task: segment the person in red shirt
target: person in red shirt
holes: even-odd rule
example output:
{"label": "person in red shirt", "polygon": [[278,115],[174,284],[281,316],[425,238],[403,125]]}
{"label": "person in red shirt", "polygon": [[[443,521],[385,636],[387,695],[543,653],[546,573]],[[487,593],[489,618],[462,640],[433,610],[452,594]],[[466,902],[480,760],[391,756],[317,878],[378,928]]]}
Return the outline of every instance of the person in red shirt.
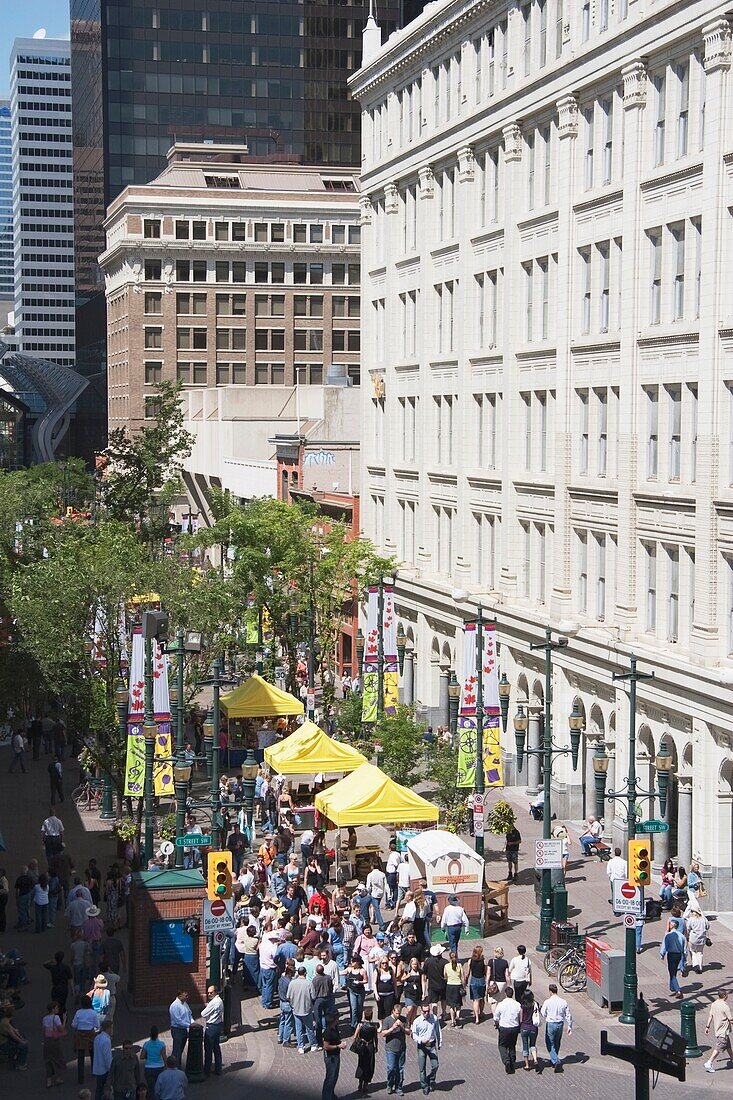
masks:
{"label": "person in red shirt", "polygon": [[313,914],[316,910],[320,912],[324,920],[324,924],[327,924],[330,919],[330,910],[329,901],[323,886],[317,886],[314,892],[311,896],[308,902],[308,912]]}

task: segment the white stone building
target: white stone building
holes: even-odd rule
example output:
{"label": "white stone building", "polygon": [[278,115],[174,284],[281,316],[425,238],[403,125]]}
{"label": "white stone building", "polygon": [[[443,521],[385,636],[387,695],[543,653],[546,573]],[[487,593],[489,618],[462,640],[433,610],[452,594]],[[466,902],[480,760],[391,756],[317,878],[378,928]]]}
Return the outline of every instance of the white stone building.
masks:
{"label": "white stone building", "polygon": [[37,38],[15,40],[10,57],[15,298],[14,311],[15,333],[20,350],[72,369],[75,364],[75,330],[74,249],[70,43],[66,41]]}
{"label": "white stone building", "polygon": [[[612,760],[607,787],[621,789],[628,765],[629,688],[611,680],[633,653],[655,678],[638,684],[638,779],[648,790],[655,782],[654,758],[664,738],[673,756],[668,836],[655,839],[655,863],[670,854],[701,860],[714,906],[733,909],[733,300],[732,296],[733,106],[730,26],[723,3],[625,0],[435,0],[415,22],[380,46],[368,27],[364,64],[350,84],[363,109],[363,528],[401,561],[397,611],[416,652],[414,696],[433,708],[439,701],[441,672],[461,661],[461,624],[480,601],[499,625],[502,667],[513,686],[505,754],[508,781],[539,785],[537,760],[516,774],[512,720],[518,701],[530,704],[530,745],[541,741],[545,654],[531,651],[549,624],[571,640],[553,659],[553,722],[556,744],[568,744],[567,717],[576,698],[586,719],[579,772],[563,757],[553,765],[553,807],[561,818],[595,812],[592,753],[602,737]],[[605,819],[621,837],[624,804],[608,802]],[[645,815],[659,816],[659,808],[640,798]]]}

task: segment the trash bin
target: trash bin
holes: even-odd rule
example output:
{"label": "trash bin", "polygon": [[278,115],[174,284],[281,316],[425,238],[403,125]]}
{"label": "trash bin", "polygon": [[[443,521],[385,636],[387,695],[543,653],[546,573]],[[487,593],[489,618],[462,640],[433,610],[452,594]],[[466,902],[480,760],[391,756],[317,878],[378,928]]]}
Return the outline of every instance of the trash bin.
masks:
{"label": "trash bin", "polygon": [[198,1083],[204,1081],[203,1059],[204,1029],[201,1025],[191,1024],[189,1028],[188,1039],[186,1065],[185,1071],[189,1082]]}

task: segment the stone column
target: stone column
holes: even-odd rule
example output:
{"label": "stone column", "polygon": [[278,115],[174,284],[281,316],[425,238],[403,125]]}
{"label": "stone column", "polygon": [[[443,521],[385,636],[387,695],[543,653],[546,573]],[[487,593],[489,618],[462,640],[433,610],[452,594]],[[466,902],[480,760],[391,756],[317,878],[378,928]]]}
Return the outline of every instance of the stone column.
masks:
{"label": "stone column", "polygon": [[[656,834],[652,836],[652,861],[653,869],[657,870],[662,866],[669,856],[670,852],[670,831]],[[671,826],[672,806],[672,785],[674,780],[671,776],[668,791],[668,797],[664,816],[659,811],[657,814],[657,819]]]}
{"label": "stone column", "polygon": [[679,775],[677,779],[678,800],[677,817],[677,862],[688,870],[692,859],[692,777]]}
{"label": "stone column", "polygon": [[[535,752],[528,758],[526,767],[527,781],[527,794],[535,795],[539,792],[541,784],[541,762],[539,754]],[[542,729],[542,715],[538,712],[530,715],[529,720],[527,747],[533,750],[537,750],[541,747]]]}
{"label": "stone column", "polygon": [[449,726],[449,694],[448,689],[449,685],[450,673],[448,669],[442,669],[440,673],[439,690],[439,703],[438,708],[439,716],[438,723],[445,726]]}
{"label": "stone column", "polygon": [[405,654],[402,687],[402,700],[405,705],[411,705],[414,700],[414,650],[408,650]]}

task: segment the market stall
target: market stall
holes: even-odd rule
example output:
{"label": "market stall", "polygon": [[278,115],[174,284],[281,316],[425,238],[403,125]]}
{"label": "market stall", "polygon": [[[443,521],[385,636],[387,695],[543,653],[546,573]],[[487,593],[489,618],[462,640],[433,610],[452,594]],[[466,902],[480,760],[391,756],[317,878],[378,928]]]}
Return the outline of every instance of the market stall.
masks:
{"label": "market stall", "polygon": [[243,762],[248,749],[252,748],[259,763],[263,761],[265,748],[275,743],[279,734],[278,723],[285,724],[288,719],[304,713],[303,703],[292,695],[272,685],[257,674],[253,674],[250,678],[232,691],[220,697],[220,708],[226,716],[229,742],[226,763],[226,767],[237,768]]}
{"label": "market stall", "polygon": [[282,741],[264,750],[264,758],[269,767],[281,774],[310,776],[318,774],[339,773],[349,773],[366,763],[366,759],[360,752],[348,745],[332,738],[313,722],[307,721]]}
{"label": "market stall", "polygon": [[508,897],[497,898],[495,884],[485,884],[485,860],[458,836],[445,830],[430,829],[408,838],[407,845],[411,882],[424,879],[437,898],[437,913],[441,916],[450,896],[457,895],[476,934],[484,935],[489,925],[499,919],[501,908],[504,919],[508,914]]}

